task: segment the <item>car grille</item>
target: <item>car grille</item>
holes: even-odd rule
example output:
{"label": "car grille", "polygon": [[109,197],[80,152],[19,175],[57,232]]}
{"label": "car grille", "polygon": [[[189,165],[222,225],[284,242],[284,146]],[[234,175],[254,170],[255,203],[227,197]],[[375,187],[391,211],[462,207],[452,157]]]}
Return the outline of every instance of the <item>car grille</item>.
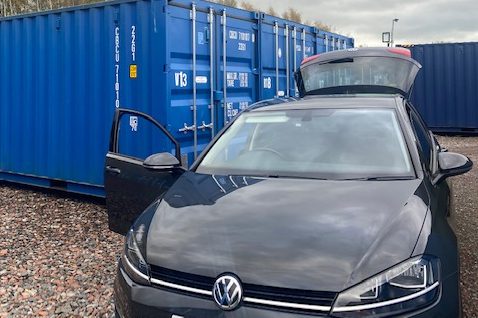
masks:
{"label": "car grille", "polygon": [[[320,313],[325,314],[329,312],[337,295],[335,292],[313,291],[301,290],[249,284],[243,284],[244,304],[248,306],[272,308],[276,310],[308,312]],[[171,289],[203,298],[211,299],[213,286],[216,279],[209,277],[176,271],[156,266],[151,266],[151,281],[153,285],[164,288]]]}

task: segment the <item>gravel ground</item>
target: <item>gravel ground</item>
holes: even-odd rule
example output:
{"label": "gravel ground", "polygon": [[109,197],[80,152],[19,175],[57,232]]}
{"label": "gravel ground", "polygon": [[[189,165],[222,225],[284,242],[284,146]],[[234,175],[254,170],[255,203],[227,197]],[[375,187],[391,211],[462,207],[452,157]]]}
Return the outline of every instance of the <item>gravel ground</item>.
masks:
{"label": "gravel ground", "polygon": [[122,250],[123,238],[108,230],[105,208],[101,205],[82,199],[69,198],[65,195],[53,194],[14,187],[0,186],[0,317],[112,317],[112,286],[115,273],[116,256]]}
{"label": "gravel ground", "polygon": [[439,141],[442,147],[446,147],[451,151],[461,153],[467,155],[475,164],[474,168],[468,173],[464,175],[452,178],[455,205],[457,220],[457,234],[460,248],[461,262],[461,288],[465,317],[474,318],[478,317],[478,137],[438,137]]}
{"label": "gravel ground", "polygon": [[[0,184],[0,318],[15,317],[110,317],[112,313],[112,288],[116,265],[116,258],[122,249],[123,237],[108,231],[105,209],[101,202],[55,193],[48,193],[31,189]],[[457,228],[461,251],[461,266],[462,294],[466,318],[478,317],[478,166],[467,175],[454,178],[455,202],[460,202],[457,206]],[[464,153],[478,164],[478,138],[439,137],[441,144],[453,151]]]}

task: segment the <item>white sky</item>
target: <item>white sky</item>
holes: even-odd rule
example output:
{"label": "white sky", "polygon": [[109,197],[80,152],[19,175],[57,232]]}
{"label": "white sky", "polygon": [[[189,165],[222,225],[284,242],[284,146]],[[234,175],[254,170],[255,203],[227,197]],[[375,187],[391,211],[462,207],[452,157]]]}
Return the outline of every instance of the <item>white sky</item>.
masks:
{"label": "white sky", "polygon": [[335,32],[354,37],[356,46],[362,45],[371,46],[381,45],[381,32],[390,31],[393,18],[399,18],[399,22],[395,26],[395,44],[410,44],[440,42],[459,42],[478,41],[478,0],[343,0],[321,0],[317,1],[309,0],[249,0],[250,3],[264,11],[272,5],[277,13],[281,13],[289,7],[293,7],[301,12],[304,20],[319,20],[335,27]]}

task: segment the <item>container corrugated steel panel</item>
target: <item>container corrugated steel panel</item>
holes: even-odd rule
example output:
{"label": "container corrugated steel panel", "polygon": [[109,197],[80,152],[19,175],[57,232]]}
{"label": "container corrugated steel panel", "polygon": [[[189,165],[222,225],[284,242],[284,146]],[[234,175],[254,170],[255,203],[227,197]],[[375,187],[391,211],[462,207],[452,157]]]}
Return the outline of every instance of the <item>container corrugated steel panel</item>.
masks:
{"label": "container corrugated steel panel", "polygon": [[[0,179],[103,196],[103,167],[114,109],[119,106],[139,110],[157,118],[180,142],[190,164],[196,152],[200,152],[219,129],[238,112],[256,101],[280,95],[296,96],[293,73],[304,57],[326,51],[353,47],[353,39],[256,12],[251,12],[202,1],[122,0],[41,13],[0,19]],[[120,138],[122,150],[133,156],[142,157],[155,151],[170,150],[170,145],[160,143],[151,129],[140,122],[136,129],[124,129]],[[194,131],[183,128],[195,126],[199,128]],[[197,112],[194,123],[194,104]]]}
{"label": "container corrugated steel panel", "polygon": [[417,77],[412,95],[412,102],[420,112],[428,125],[432,130],[437,132],[466,133],[478,133],[478,127],[478,42],[464,43],[429,44],[408,46],[412,53],[412,57],[422,64],[423,68]]}

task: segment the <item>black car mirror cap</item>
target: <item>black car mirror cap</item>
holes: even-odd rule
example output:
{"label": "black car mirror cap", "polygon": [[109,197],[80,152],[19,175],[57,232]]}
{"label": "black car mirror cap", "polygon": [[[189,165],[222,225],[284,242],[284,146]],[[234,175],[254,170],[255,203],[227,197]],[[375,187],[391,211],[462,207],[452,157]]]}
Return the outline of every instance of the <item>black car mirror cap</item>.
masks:
{"label": "black car mirror cap", "polygon": [[438,162],[440,171],[434,181],[435,185],[440,182],[449,177],[460,175],[466,173],[472,169],[473,163],[469,158],[461,154],[450,152],[438,152]]}
{"label": "black car mirror cap", "polygon": [[143,166],[148,169],[152,169],[155,170],[160,169],[164,169],[180,167],[182,165],[181,164],[177,158],[173,155],[172,154],[167,152],[162,152],[164,153],[160,153],[154,154],[146,158],[143,163]]}

